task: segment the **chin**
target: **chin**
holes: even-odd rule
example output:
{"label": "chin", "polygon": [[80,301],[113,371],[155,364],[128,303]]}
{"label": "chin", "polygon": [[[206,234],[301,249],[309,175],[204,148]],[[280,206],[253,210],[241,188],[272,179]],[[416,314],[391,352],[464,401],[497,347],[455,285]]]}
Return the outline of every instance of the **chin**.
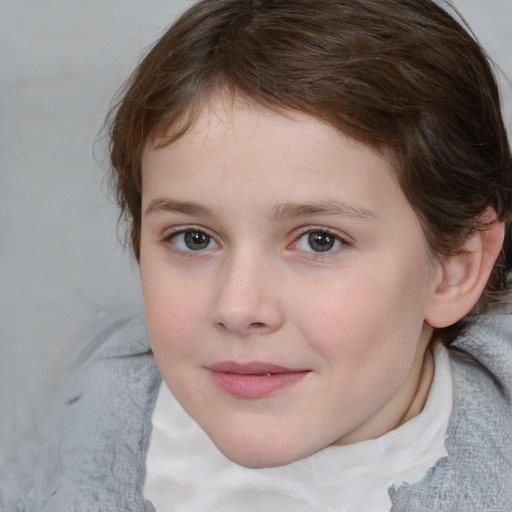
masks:
{"label": "chin", "polygon": [[[289,464],[298,460],[298,457],[287,457],[265,453],[228,453],[223,452],[225,456],[238,465],[253,469],[262,468],[268,468],[281,466]],[[233,450],[229,451],[233,452]]]}
{"label": "chin", "polygon": [[249,468],[266,468],[282,466],[293,463],[310,455],[310,453],[302,452],[298,452],[295,446],[294,448],[284,445],[281,440],[276,440],[277,444],[276,446],[268,441],[261,443],[247,443],[241,444],[240,439],[238,443],[228,439],[223,442],[218,442],[214,439],[212,439],[220,451],[229,459],[236,464]]}

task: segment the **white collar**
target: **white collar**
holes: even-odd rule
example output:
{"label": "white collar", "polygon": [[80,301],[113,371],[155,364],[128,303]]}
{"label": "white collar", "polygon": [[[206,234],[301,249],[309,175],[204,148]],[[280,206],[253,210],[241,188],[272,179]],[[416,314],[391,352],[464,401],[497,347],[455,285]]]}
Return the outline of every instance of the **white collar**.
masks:
{"label": "white collar", "polygon": [[447,455],[444,443],[453,401],[451,369],[447,349],[438,343],[435,350],[435,374],[426,404],[421,414],[394,430],[376,439],[345,446],[330,446],[311,456],[288,465],[272,468],[251,469],[240,466],[226,458],[197,424],[183,409],[166,386],[162,383],[152,417],[153,427],[146,462],[147,475],[143,495],[152,502],[157,512],[182,512],[194,510],[207,510],[211,512],[259,511],[278,512],[285,510],[316,512],[324,511],[379,512],[390,511],[391,505],[388,490],[389,486],[417,482],[441,458]]}

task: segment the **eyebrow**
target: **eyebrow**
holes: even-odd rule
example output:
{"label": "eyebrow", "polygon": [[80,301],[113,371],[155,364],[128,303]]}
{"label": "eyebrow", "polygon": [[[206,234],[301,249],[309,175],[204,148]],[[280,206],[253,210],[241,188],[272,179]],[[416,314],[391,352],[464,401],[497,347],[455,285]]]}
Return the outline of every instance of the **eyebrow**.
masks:
{"label": "eyebrow", "polygon": [[359,205],[349,204],[333,199],[327,199],[319,202],[310,204],[286,203],[278,205],[271,210],[271,215],[272,220],[277,221],[285,220],[290,218],[301,217],[316,215],[341,216],[353,218],[365,221],[374,219],[378,217],[376,213]]}
{"label": "eyebrow", "polygon": [[210,216],[214,213],[209,209],[197,203],[185,201],[178,201],[166,198],[164,199],[156,199],[150,202],[145,212],[145,215],[158,212],[179,213],[194,216]]}
{"label": "eyebrow", "polygon": [[[277,205],[272,208],[269,215],[272,221],[277,222],[292,218],[316,215],[339,216],[343,216],[357,219],[365,221],[377,218],[377,213],[358,205],[349,204],[333,199],[328,199],[319,202],[307,204],[289,202]],[[214,216],[213,211],[206,207],[195,202],[183,201],[179,201],[168,198],[161,198],[151,201],[146,210],[145,215],[160,212],[183,214],[193,216]]]}

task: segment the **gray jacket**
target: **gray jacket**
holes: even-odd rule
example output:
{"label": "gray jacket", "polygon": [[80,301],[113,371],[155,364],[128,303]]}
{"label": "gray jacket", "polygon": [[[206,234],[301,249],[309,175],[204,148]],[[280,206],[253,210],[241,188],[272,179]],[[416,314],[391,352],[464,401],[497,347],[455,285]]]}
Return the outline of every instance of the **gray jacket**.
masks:
{"label": "gray jacket", "polygon": [[[62,390],[60,398],[41,421],[39,430],[12,461],[5,461],[0,473],[0,490],[3,494],[3,511],[13,511],[150,512],[155,508],[142,497],[146,455],[151,429],[151,416],[161,379],[152,355],[144,318],[139,316],[128,321],[119,321],[96,338]],[[451,355],[454,384],[454,406],[448,429],[446,445],[449,455],[439,461],[420,482],[388,489],[394,512],[428,511],[493,512],[512,512],[512,316],[483,316],[452,346]]]}

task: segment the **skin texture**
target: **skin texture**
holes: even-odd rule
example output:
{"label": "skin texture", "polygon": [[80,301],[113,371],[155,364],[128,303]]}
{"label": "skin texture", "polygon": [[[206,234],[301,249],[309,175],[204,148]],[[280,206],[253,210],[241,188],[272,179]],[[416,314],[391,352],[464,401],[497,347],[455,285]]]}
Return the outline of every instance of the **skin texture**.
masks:
{"label": "skin texture", "polygon": [[[281,465],[306,457],[333,443],[346,444],[378,437],[422,411],[433,373],[430,357],[425,357],[433,329],[425,321],[443,277],[441,266],[429,254],[418,219],[393,177],[389,160],[316,119],[299,113],[279,114],[237,99],[233,101],[217,97],[205,108],[194,127],[177,141],[164,147],[148,146],[143,157],[142,231],[140,269],[150,337],[159,369],[171,391],[227,457],[244,466],[257,467]],[[307,372],[295,382],[262,397],[240,398],[220,388],[212,375],[211,366],[224,361],[269,363]],[[321,253],[308,236],[318,232],[326,250]],[[187,245],[191,233],[198,232],[203,245]]]}

